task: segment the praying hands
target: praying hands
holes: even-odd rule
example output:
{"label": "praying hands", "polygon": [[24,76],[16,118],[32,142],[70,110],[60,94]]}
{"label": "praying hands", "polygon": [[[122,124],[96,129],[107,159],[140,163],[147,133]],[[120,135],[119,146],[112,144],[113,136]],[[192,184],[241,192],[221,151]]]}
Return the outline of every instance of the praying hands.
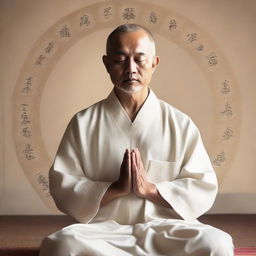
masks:
{"label": "praying hands", "polygon": [[169,204],[159,193],[155,184],[151,183],[147,180],[147,176],[141,158],[139,150],[137,148],[131,150],[127,149],[124,154],[123,160],[120,169],[120,175],[118,180],[111,185],[104,195],[101,201],[101,206],[105,205],[114,199],[128,195],[132,192],[139,197],[145,199],[149,200],[164,207],[171,208]]}

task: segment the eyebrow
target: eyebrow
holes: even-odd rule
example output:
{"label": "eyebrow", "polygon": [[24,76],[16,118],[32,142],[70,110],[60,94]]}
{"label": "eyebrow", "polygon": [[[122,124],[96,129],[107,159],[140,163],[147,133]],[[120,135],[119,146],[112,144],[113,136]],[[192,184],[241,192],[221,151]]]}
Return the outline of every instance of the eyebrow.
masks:
{"label": "eyebrow", "polygon": [[[112,54],[116,55],[128,55],[124,52],[120,51],[117,51]],[[142,52],[139,52],[135,54],[138,55],[142,56],[146,55],[146,54]]]}
{"label": "eyebrow", "polygon": [[112,53],[115,55],[126,55],[124,52],[120,51],[116,51]]}

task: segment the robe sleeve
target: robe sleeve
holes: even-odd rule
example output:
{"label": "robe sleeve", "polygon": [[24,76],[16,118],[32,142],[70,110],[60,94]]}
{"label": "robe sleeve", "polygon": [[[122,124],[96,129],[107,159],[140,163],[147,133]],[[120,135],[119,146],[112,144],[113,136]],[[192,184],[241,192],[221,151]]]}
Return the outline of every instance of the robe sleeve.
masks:
{"label": "robe sleeve", "polygon": [[161,195],[184,220],[192,221],[210,209],[216,197],[218,187],[216,175],[212,167],[211,162],[203,145],[199,131],[192,121],[190,120],[184,132],[180,134],[180,138],[177,138],[178,144],[182,146],[179,153],[182,158],[177,161],[181,162],[178,176],[173,180],[160,182],[156,184],[158,190]]}
{"label": "robe sleeve", "polygon": [[74,116],[70,122],[65,132],[59,147],[53,164],[49,172],[49,182],[51,194],[59,210],[71,216],[76,220],[83,223],[88,223],[97,213],[99,209],[101,200],[106,191],[111,184],[110,182],[98,181],[94,181],[86,176],[85,163],[83,162],[84,146],[81,140],[81,128],[79,128],[79,123],[76,115]]}

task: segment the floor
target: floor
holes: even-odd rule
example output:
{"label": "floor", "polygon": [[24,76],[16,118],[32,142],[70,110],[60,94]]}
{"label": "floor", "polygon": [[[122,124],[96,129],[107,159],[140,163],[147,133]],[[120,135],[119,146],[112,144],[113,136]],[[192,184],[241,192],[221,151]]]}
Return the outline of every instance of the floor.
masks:
{"label": "floor", "polygon": [[205,215],[200,217],[199,219],[201,222],[209,224],[213,226],[221,229],[228,233],[232,236],[235,247],[247,247],[256,246],[256,214],[254,215],[234,215],[227,214],[223,215]]}
{"label": "floor", "polygon": [[[41,242],[44,237],[58,230],[63,227],[75,223],[69,216],[0,216],[0,256],[34,256],[38,255],[38,251]],[[221,229],[231,234],[234,241],[235,247],[256,247],[256,215],[205,215],[198,218],[201,222],[209,224]],[[235,254],[238,255],[256,255],[256,254]]]}

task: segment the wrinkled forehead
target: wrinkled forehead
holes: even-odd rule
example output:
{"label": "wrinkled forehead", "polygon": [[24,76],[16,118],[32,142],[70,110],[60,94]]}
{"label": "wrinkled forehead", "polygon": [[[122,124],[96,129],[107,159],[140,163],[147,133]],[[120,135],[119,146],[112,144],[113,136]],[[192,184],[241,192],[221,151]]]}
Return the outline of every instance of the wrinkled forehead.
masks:
{"label": "wrinkled forehead", "polygon": [[146,32],[142,30],[136,30],[138,31],[126,32],[118,33],[116,34],[108,41],[106,50],[108,55],[110,54],[114,54],[117,52],[125,52],[129,53],[132,52],[136,53],[138,52],[155,56],[155,46],[154,42],[150,39]]}

